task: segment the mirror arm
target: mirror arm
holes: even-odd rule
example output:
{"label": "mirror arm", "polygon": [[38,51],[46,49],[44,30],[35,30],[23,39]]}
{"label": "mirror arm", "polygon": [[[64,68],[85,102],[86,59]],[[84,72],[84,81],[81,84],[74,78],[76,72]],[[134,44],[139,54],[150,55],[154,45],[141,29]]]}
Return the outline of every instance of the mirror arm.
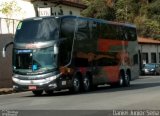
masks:
{"label": "mirror arm", "polygon": [[7,47],[15,43],[13,42],[9,42],[11,43],[6,44],[4,48],[3,46],[2,56],[5,57],[6,57],[6,51]]}
{"label": "mirror arm", "polygon": [[15,42],[11,42],[7,44],[4,48],[5,52],[7,48],[7,47],[13,44]]}

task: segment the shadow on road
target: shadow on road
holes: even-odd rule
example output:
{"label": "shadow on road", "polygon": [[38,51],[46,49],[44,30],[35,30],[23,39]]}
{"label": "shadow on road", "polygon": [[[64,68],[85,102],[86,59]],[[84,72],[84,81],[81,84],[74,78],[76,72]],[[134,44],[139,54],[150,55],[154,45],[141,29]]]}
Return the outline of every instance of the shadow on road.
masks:
{"label": "shadow on road", "polygon": [[[40,96],[37,96],[40,97],[45,97],[56,96],[54,97],[59,96],[71,96],[69,95],[73,96],[73,95],[88,94],[103,93],[111,92],[124,91],[129,91],[142,89],[156,87],[160,86],[160,82],[152,82],[154,83],[150,82],[147,82],[143,83],[134,83],[130,85],[132,86],[128,87],[117,87],[105,86],[99,87],[95,90],[90,92],[84,92],[86,93],[82,92],[77,94],[70,93],[70,92],[66,90],[64,91],[56,92],[52,95],[44,94]],[[24,96],[26,97],[38,97],[36,96],[32,95],[30,96]]]}

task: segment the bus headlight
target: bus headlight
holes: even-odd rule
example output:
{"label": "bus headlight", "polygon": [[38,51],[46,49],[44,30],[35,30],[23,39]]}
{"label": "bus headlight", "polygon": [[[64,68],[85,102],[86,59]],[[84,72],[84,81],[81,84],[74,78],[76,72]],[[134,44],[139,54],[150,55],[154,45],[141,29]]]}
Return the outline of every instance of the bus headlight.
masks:
{"label": "bus headlight", "polygon": [[44,80],[48,81],[52,81],[56,79],[57,77],[57,75],[51,77],[49,77]]}

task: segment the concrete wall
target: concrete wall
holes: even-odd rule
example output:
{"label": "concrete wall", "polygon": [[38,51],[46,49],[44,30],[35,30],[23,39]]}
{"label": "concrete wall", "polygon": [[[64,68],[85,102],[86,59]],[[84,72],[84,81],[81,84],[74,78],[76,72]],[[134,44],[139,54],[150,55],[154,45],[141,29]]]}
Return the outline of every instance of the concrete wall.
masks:
{"label": "concrete wall", "polygon": [[160,55],[159,57],[160,53],[160,45],[158,44],[139,44],[139,49],[141,53],[148,53],[148,63],[152,63],[151,60],[151,53],[156,53],[156,61],[157,59],[156,63],[160,63]]}
{"label": "concrete wall", "polygon": [[12,46],[8,47],[7,52],[6,58],[2,58],[2,50],[3,46],[12,41],[13,41],[12,36],[11,34],[3,34],[5,35],[0,35],[0,88],[11,87],[12,87],[12,78],[11,80],[12,74],[12,64],[11,66],[12,62]]}
{"label": "concrete wall", "polygon": [[72,15],[80,16],[81,9],[73,7],[65,6],[66,5],[61,5],[57,7],[53,7],[52,12],[58,14],[58,13],[60,10],[61,8],[64,12],[64,15],[70,15],[70,12],[72,12]]}
{"label": "concrete wall", "polygon": [[[19,0],[0,0],[0,8],[1,10],[3,6],[2,3],[3,5],[6,1],[8,3],[12,1],[15,1],[17,6],[15,6],[22,9],[18,12],[14,12],[9,16],[8,17],[4,14],[0,12],[0,34],[7,34],[9,33],[14,34],[18,23],[20,19],[21,20],[25,18],[35,17],[36,16],[35,13],[34,7],[32,3],[27,1]],[[7,25],[7,20],[9,23],[9,25]]]}
{"label": "concrete wall", "polygon": [[[39,11],[38,14],[42,13],[43,14],[49,14],[50,11],[50,15],[57,16],[62,15],[61,12],[62,11],[63,11],[63,15],[71,15],[71,11],[72,13],[72,15],[80,16],[80,13],[82,9],[70,6],[63,5],[61,4],[57,4],[59,5],[46,1],[47,2],[42,1],[30,2],[30,0],[29,1],[19,0],[8,0],[2,1],[0,0],[0,9],[2,8],[2,4],[5,2],[8,2],[15,1],[18,7],[22,9],[18,12],[14,12],[8,17],[3,14],[0,11],[0,34],[6,34],[10,33],[14,34],[16,29],[17,23],[18,25],[19,20],[21,20],[25,18],[35,17],[36,15],[36,11]],[[7,20],[9,19],[3,19],[5,18],[9,18],[10,22],[9,27],[9,29],[8,29],[6,21]],[[44,9],[42,8],[48,8],[51,10],[41,10],[39,9]],[[17,20],[12,20],[12,19],[16,19]]]}
{"label": "concrete wall", "polygon": [[[6,34],[11,33],[9,34],[14,34],[16,30],[16,28],[19,22],[19,20],[8,19],[4,18],[0,18],[0,34]],[[10,22],[8,26],[7,21],[9,21]]]}
{"label": "concrete wall", "polygon": [[39,2],[33,2],[34,6],[36,6],[37,9],[44,8],[50,8],[51,10],[51,15],[56,16],[58,16],[62,14],[58,14],[62,11],[63,11],[63,15],[71,15],[70,12],[72,12],[72,15],[80,16],[80,13],[82,9],[70,6],[63,5],[61,4],[57,4],[59,5],[49,2],[45,1],[47,2],[37,1]]}
{"label": "concrete wall", "polygon": [[33,4],[31,2],[22,0],[0,0],[0,10],[3,6],[1,6],[4,2],[8,2],[8,3],[12,1],[15,1],[18,8],[19,7],[22,9],[18,12],[13,12],[11,16],[10,17],[6,17],[5,15],[0,12],[0,17],[3,18],[7,18],[16,19],[20,20],[25,18],[34,17],[35,16],[35,12]]}
{"label": "concrete wall", "polygon": [[17,5],[17,7],[19,7],[22,9],[18,12],[13,12],[11,16],[10,17],[6,17],[5,15],[0,12],[0,17],[3,18],[7,18],[16,19],[20,20],[26,18],[35,17],[36,15],[35,7],[36,9],[41,8],[51,8],[52,10],[51,9],[52,14],[50,15],[58,16],[58,15],[61,9],[63,11],[63,15],[70,15],[70,12],[72,12],[72,15],[80,16],[80,13],[82,9],[80,8],[70,6],[59,4],[52,3],[47,1],[40,1],[32,2],[29,0],[7,0],[3,1],[5,0],[0,0],[0,10],[2,7],[2,5],[4,2],[8,2],[15,1]]}

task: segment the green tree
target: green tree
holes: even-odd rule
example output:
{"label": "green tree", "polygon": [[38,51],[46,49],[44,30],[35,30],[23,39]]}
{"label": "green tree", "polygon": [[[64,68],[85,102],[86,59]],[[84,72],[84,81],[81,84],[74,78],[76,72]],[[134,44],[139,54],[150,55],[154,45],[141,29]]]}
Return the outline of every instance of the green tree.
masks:
{"label": "green tree", "polygon": [[[160,37],[160,4],[160,0],[83,0],[88,6],[88,8],[83,11],[82,14],[83,15],[88,17],[99,18],[115,21],[121,22],[125,22],[134,23],[137,27],[137,31],[140,36],[149,37],[156,37],[154,36]],[[158,34],[159,36],[157,36]]]}
{"label": "green tree", "polygon": [[85,5],[89,6],[90,4],[93,0],[82,0],[82,1]]}
{"label": "green tree", "polygon": [[148,18],[151,19],[159,21],[160,24],[160,0],[155,0],[155,1],[150,4],[149,3],[148,10]]}
{"label": "green tree", "polygon": [[139,7],[140,7],[137,1],[135,0],[117,0],[115,7],[116,11],[116,20],[122,22],[128,22],[133,23],[134,21],[134,17],[137,15]]}
{"label": "green tree", "polygon": [[115,13],[114,4],[111,3],[113,2],[108,2],[112,0],[86,0],[87,5],[89,5],[87,9],[85,9],[82,13],[82,15],[87,17],[98,18],[110,20],[115,20],[116,16],[115,18]]}
{"label": "green tree", "polygon": [[154,38],[156,34],[157,35],[160,31],[160,26],[157,21],[149,19],[145,20],[145,22],[140,26],[142,27],[140,35],[142,35],[146,37],[150,37]]}
{"label": "green tree", "polygon": [[21,9],[17,4],[17,2],[13,0],[14,1],[8,2],[4,2],[0,5],[1,9],[0,7],[0,12],[6,16],[7,17],[6,21],[8,32],[10,32],[10,29],[9,29],[11,22],[11,20],[10,20],[13,15],[18,13],[22,10]]}
{"label": "green tree", "polygon": [[146,1],[141,1],[140,5],[139,14],[136,18],[135,16],[134,22],[137,26],[137,27],[139,34],[139,35],[147,37],[151,37],[155,38],[158,35],[160,35],[160,11],[159,7],[160,5],[160,1],[158,0],[150,0],[150,2]]}

